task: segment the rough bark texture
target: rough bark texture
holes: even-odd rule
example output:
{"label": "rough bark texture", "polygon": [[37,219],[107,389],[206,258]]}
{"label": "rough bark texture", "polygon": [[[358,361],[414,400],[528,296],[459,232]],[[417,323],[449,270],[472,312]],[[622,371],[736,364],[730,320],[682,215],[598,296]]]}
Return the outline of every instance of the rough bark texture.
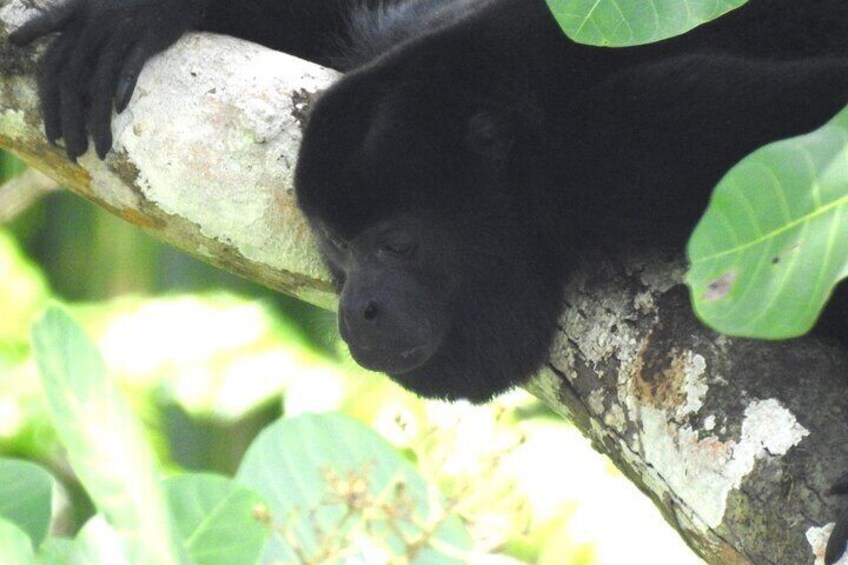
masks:
{"label": "rough bark texture", "polygon": [[234,38],[197,34],[188,35],[174,48],[148,62],[130,106],[114,120],[115,149],[103,163],[91,151],[79,160],[79,167],[68,161],[60,147],[50,147],[43,136],[33,76],[37,50],[18,50],[6,42],[7,30],[25,20],[29,2],[2,0],[0,4],[0,127],[0,147],[8,149],[67,188],[178,247],[215,264],[276,289],[328,308],[334,301],[328,279],[314,251],[305,222],[297,211],[290,183],[305,114],[314,98],[338,76],[333,71]]}
{"label": "rough bark texture", "polygon": [[[812,564],[821,553],[833,520],[841,511],[840,501],[827,494],[828,487],[848,466],[848,355],[814,337],[776,343],[724,338],[702,327],[691,313],[679,260],[644,251],[619,260],[606,260],[584,265],[566,290],[567,306],[548,366],[528,387],[560,413],[568,417],[646,493],[693,548],[709,562],[724,564],[763,563]],[[243,276],[320,305],[331,307],[335,300],[292,196],[291,179],[304,114],[313,98],[337,76],[332,71],[231,38],[192,34],[146,66],[131,106],[115,120],[116,149],[103,164],[89,153],[75,166],[44,140],[32,77],[37,50],[16,50],[7,44],[5,35],[27,16],[23,0],[0,0],[0,148],[9,150],[71,190],[178,247]]]}
{"label": "rough bark texture", "polygon": [[730,339],[707,329],[693,317],[686,288],[681,283],[684,267],[681,260],[643,251],[620,260],[585,264],[566,290],[567,309],[561,318],[561,331],[546,370],[529,388],[562,414],[570,417],[662,511],[666,518],[707,562],[719,564],[811,564],[821,557],[832,522],[844,506],[826,491],[848,465],[848,403],[845,396],[848,359],[843,350],[812,337],[782,342]]}

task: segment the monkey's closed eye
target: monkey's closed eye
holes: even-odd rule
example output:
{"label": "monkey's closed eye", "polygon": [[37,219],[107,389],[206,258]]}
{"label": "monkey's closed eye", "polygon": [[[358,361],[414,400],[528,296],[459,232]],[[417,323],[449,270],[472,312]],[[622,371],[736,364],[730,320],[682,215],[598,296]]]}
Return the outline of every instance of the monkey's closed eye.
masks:
{"label": "monkey's closed eye", "polygon": [[410,255],[417,249],[417,243],[410,239],[400,239],[396,240],[383,242],[380,247],[380,251],[400,257],[405,257]]}

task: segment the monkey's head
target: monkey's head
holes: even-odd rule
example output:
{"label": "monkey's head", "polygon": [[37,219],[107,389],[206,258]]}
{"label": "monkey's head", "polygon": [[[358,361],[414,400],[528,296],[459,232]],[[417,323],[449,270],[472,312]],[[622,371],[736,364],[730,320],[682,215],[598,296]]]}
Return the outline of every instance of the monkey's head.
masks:
{"label": "monkey's head", "polygon": [[545,358],[560,308],[560,276],[548,244],[521,194],[525,187],[513,154],[516,139],[514,126],[490,104],[432,84],[389,74],[383,68],[353,72],[325,93],[313,108],[301,147],[295,182],[298,203],[309,221],[340,297],[338,327],[355,360],[365,368],[386,373],[405,388],[427,397],[484,401],[524,380],[537,370]]}

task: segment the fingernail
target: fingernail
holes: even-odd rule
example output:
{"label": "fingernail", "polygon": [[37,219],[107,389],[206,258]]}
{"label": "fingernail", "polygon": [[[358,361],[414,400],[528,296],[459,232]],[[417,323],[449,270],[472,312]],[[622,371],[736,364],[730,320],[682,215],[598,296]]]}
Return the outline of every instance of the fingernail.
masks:
{"label": "fingernail", "polygon": [[125,109],[128,104],[131,94],[130,90],[132,82],[126,79],[121,79],[116,90],[116,111],[120,114]]}

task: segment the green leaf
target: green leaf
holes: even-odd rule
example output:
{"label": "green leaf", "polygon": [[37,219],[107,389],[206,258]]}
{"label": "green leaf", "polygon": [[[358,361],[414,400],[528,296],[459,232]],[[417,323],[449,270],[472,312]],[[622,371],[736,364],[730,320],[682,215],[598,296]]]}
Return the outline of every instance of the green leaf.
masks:
{"label": "green leaf", "polygon": [[[261,562],[341,562],[332,551],[322,556],[328,549],[344,547],[346,557],[352,561],[369,563],[386,561],[385,551],[394,556],[406,555],[415,564],[457,564],[467,562],[458,556],[471,547],[471,541],[461,521],[455,516],[442,516],[439,499],[412,465],[381,437],[353,419],[336,414],[309,415],[278,421],[264,430],[248,450],[237,475],[237,481],[251,487],[266,498],[276,535],[267,543]],[[410,541],[424,536],[422,525],[432,526],[434,532],[420,550],[411,555],[399,532]],[[386,518],[385,507],[398,512],[396,519]],[[349,493],[348,504],[344,503],[340,491]],[[348,512],[351,505],[360,509]]]}
{"label": "green leaf", "polygon": [[99,510],[126,541],[133,562],[165,564],[183,562],[185,558],[184,550],[173,529],[164,496],[159,486],[159,475],[153,455],[143,436],[138,423],[112,380],[108,379],[101,356],[76,323],[60,308],[53,306],[33,326],[34,350],[52,420],[68,452],[68,459]]}
{"label": "green leaf", "polygon": [[848,275],[848,111],[848,107],[827,124],[812,133],[768,145],[754,152],[731,170],[716,188],[708,208],[687,245],[690,267],[687,278],[696,312],[706,323],[720,332],[732,335],[777,339],[801,335],[811,328],[836,283]]}
{"label": "green leaf", "polygon": [[36,465],[25,461],[6,459],[0,459],[0,517],[10,521],[28,534],[34,547],[38,547],[46,536],[50,524],[52,508],[51,504],[54,481],[52,477],[47,471]]}
{"label": "green leaf", "polygon": [[269,530],[255,515],[258,508],[265,507],[259,495],[227,478],[214,475],[188,474],[169,478],[164,483],[165,490],[176,526],[187,546],[189,554],[198,565],[230,565],[234,563],[256,563],[269,534]]}
{"label": "green leaf", "polygon": [[34,555],[32,543],[28,535],[16,525],[3,519],[0,519],[0,556],[4,565],[30,565],[34,563]]}
{"label": "green leaf", "polygon": [[546,0],[557,21],[568,36],[576,42],[592,45],[617,47],[637,45],[654,42],[684,33],[697,26],[712,20],[744,4],[746,0]]}

